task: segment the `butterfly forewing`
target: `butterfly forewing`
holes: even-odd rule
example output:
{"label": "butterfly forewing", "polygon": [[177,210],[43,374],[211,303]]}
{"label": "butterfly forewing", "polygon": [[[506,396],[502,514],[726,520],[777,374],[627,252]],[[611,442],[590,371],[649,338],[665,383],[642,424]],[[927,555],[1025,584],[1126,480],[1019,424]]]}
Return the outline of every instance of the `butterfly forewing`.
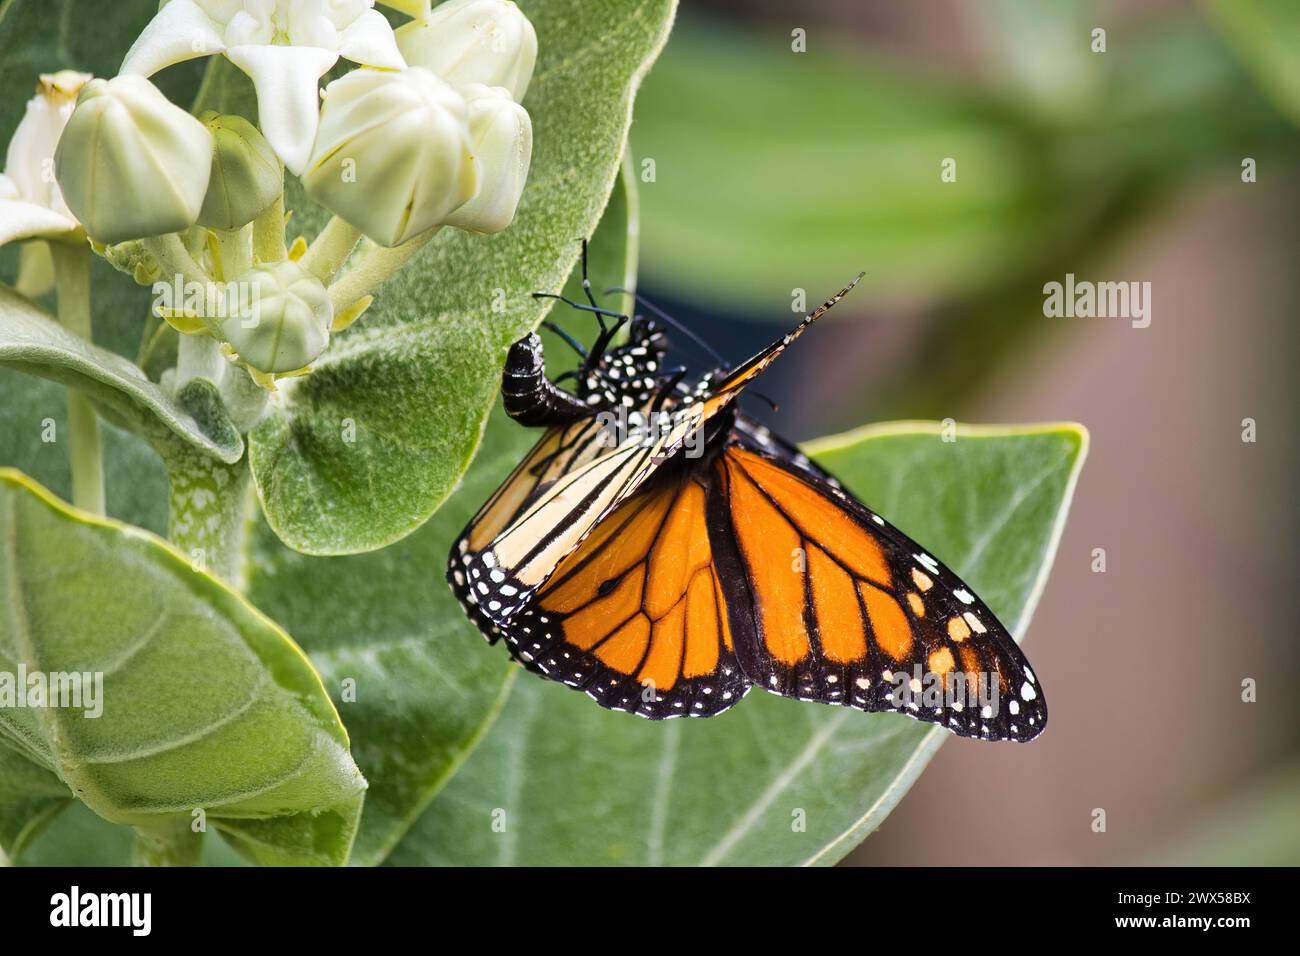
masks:
{"label": "butterfly forewing", "polygon": [[[549,429],[528,456],[458,538],[449,561],[448,578],[455,592],[477,620],[486,620],[491,638],[526,606],[559,565],[612,510],[637,491],[681,442],[698,427],[706,412],[703,402],[677,406],[663,427],[624,434],[611,427],[609,419],[594,415],[562,428]],[[649,400],[630,414],[646,422],[653,413],[654,400]]]}

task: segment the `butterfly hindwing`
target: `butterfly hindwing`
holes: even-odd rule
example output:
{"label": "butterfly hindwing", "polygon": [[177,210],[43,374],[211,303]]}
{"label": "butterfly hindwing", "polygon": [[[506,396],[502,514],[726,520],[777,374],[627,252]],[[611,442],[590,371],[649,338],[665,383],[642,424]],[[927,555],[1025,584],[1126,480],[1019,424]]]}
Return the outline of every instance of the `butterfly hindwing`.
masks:
{"label": "butterfly hindwing", "polygon": [[1047,709],[1025,657],[993,614],[956,575],[834,483],[781,452],[769,453],[740,431],[714,463],[710,526],[742,671],[755,685],[784,696],[850,706],[867,711],[895,711],[940,725],[960,735],[991,739],[1031,739],[1043,730]]}
{"label": "butterfly hindwing", "polygon": [[709,472],[696,469],[675,469],[618,505],[562,563],[505,631],[511,655],[532,669],[585,692],[603,706],[657,719],[678,716],[712,716],[734,705],[750,689],[737,663],[706,524]]}

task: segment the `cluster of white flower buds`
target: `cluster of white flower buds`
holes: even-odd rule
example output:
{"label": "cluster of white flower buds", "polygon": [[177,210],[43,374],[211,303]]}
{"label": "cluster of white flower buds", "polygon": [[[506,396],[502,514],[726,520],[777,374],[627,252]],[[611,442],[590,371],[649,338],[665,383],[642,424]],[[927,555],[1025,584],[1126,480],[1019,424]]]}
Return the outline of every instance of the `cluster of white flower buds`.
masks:
{"label": "cluster of white flower buds", "polygon": [[[362,236],[385,248],[411,243],[446,225],[481,234],[499,232],[511,224],[524,188],[532,153],[531,119],[521,103],[532,75],[538,46],[532,25],[510,0],[453,0],[431,9],[428,0],[386,0],[386,5],[414,17],[395,30],[371,0],[165,0],[111,80],[64,72],[44,78],[9,151],[7,175],[0,178],[0,202],[10,214],[0,242],[33,238],[85,241],[139,282],[189,264],[190,272],[248,284],[257,295],[257,322],[239,313],[172,322],[178,329],[221,339],[255,373],[299,371],[320,355],[343,316],[352,321],[368,302],[338,302],[328,287]],[[147,77],[175,62],[219,53],[252,78],[260,128],[244,117],[208,112],[197,118],[168,100]],[[343,254],[284,244],[282,195],[285,169],[301,177],[308,196],[342,220]],[[264,257],[254,229],[271,214],[280,215],[281,255]],[[358,65],[320,90],[320,80],[342,57]],[[55,175],[42,184],[27,174],[27,166],[51,160]]]}

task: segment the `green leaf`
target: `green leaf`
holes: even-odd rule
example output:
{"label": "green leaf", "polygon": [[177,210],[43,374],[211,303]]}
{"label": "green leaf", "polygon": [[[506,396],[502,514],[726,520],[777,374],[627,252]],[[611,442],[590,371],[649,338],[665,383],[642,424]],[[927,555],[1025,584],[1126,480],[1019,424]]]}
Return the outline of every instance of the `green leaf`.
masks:
{"label": "green leaf", "polygon": [[971,8],[972,32],[988,49],[982,61],[1008,99],[1017,99],[1041,114],[1047,122],[1063,122],[1082,109],[1098,93],[1102,59],[1091,52],[1090,6],[1082,0],[1055,0],[1029,5],[1015,0],[990,0]]}
{"label": "green leaf", "polygon": [[[69,798],[67,808],[39,830],[21,851],[12,854],[11,863],[22,866],[37,866],[127,867],[132,865],[133,832],[130,828],[114,825],[96,815],[82,804]],[[216,845],[222,841],[206,841]]]}
{"label": "green leaf", "polygon": [[73,801],[67,788],[55,774],[34,763],[8,746],[0,738],[0,850],[12,857],[20,856],[28,844],[58,813]]}
{"label": "green leaf", "polygon": [[[831,864],[842,857],[886,818],[945,738],[946,731],[893,714],[871,715],[755,693],[720,718],[654,723],[603,710],[570,689],[521,673],[500,720],[465,766],[430,806],[390,858],[394,864]],[[939,424],[903,423],[871,427],[810,446],[811,452],[860,496],[965,577],[1017,636],[1022,637],[1049,570],[1086,447],[1086,434],[1078,426],[962,427],[955,442],[942,441]],[[801,809],[807,830],[791,827]],[[465,625],[463,640],[476,640],[474,629]],[[1053,675],[1040,674],[1050,696]]]}
{"label": "green leaf", "polygon": [[[311,558],[289,550],[266,528],[261,529],[248,575],[251,600],[291,630],[315,662],[350,731],[353,754],[370,784],[352,859],[353,864],[379,864],[443,785],[452,777],[499,713],[515,670],[482,640],[465,640],[464,617],[441,575],[452,541],[530,447],[537,434],[509,421],[499,407],[491,419],[482,444],[457,493],[417,532],[381,551],[347,557]],[[621,179],[593,237],[590,273],[594,289],[635,285],[634,199],[629,199],[631,184]],[[548,336],[547,353],[568,368],[573,355]],[[580,273],[574,272],[566,291],[581,296]],[[342,696],[346,680],[353,681],[354,700]],[[594,323],[582,315],[587,339]]]}
{"label": "green leaf", "polygon": [[0,707],[0,738],[34,765],[58,776],[70,791],[103,818],[150,832],[188,824],[195,808],[255,861],[341,864],[347,858],[366,782],[348,754],[348,738],[310,663],[284,632],[221,583],[193,569],[177,551],[139,529],[77,513],[15,470],[0,469],[0,578],[5,610],[0,619],[0,674],[102,674],[85,685],[101,691],[78,707]]}
{"label": "green leaf", "polygon": [[[71,805],[32,839],[20,857],[11,861],[18,865],[32,867],[125,867],[134,865],[133,852],[133,831],[129,828],[112,824],[92,812],[83,804],[71,800]],[[210,839],[203,842],[203,864],[209,866],[249,866],[225,840]]]}
{"label": "green leaf", "polygon": [[1159,841],[1154,848],[1143,848],[1129,855],[1128,864],[1138,866],[1190,867],[1210,865],[1228,867],[1294,866],[1300,858],[1300,818],[1295,811],[1300,802],[1300,763],[1292,761],[1272,763],[1261,777],[1240,781],[1227,796]]}
{"label": "green leaf", "polygon": [[1294,123],[1300,123],[1300,6],[1290,0],[1202,0],[1207,13],[1237,52],[1243,64],[1283,113]]}
{"label": "green leaf", "polygon": [[[936,299],[1006,277],[1025,256],[1049,242],[1059,230],[1047,212],[1061,204],[1051,160],[1028,125],[987,95],[945,84],[874,52],[845,48],[824,33],[812,36],[807,54],[791,53],[789,38],[774,40],[684,19],[640,95],[632,145],[639,164],[653,163],[654,181],[644,183],[643,273],[647,283],[694,302],[745,308],[783,320],[793,288],[832,290],[865,269],[861,299],[878,307]],[[956,159],[956,182],[940,182],[941,161]]]}
{"label": "green leaf", "polygon": [[473,514],[477,497],[486,497],[508,468],[517,449],[500,446],[505,429],[493,429],[463,483],[466,495],[459,495],[414,534],[382,551],[348,557],[314,558],[290,551],[263,525],[255,541],[255,558],[249,569],[249,598],[292,631],[310,655],[348,728],[354,756],[369,782],[366,805],[351,862],[360,865],[379,863],[477,743],[500,709],[512,669],[482,641],[467,642],[459,625],[460,610],[441,579],[449,543]]}
{"label": "green leaf", "polygon": [[[470,463],[499,384],[499,372],[510,343],[535,326],[552,304],[532,299],[533,291],[559,291],[578,256],[577,238],[592,234],[619,172],[635,89],[667,37],[675,0],[556,0],[521,4],[539,34],[539,61],[525,101],[536,134],[530,179],[514,224],[499,236],[481,237],[450,229],[439,235],[402,273],[380,290],[375,304],[353,328],[336,339],[308,377],[285,385],[270,417],[250,437],[250,460],[268,522],[289,546],[313,554],[349,553],[380,548],[412,532],[440,506]],[[320,225],[320,216],[296,200],[294,224]],[[348,422],[355,431],[355,442],[342,439]]]}
{"label": "green leaf", "polygon": [[0,285],[0,363],[79,389],[96,401],[115,423],[141,435],[162,452],[177,439],[227,463],[237,462],[243,454],[243,440],[223,412],[211,383],[202,383],[174,399],[136,366],[119,355],[79,338],[25,298]]}
{"label": "green leaf", "polygon": [[[67,443],[59,438],[68,435],[67,402],[64,386],[0,366],[0,465],[17,468],[64,499],[71,497],[71,478]],[[161,460],[147,444],[132,434],[107,424],[101,431],[104,447],[108,514],[161,535],[165,533],[167,521],[168,478]]]}

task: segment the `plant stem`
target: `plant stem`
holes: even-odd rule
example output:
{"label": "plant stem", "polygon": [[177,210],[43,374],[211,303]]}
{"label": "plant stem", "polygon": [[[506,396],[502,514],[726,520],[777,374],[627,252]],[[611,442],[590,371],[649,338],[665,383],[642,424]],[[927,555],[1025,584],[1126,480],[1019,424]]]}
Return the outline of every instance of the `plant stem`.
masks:
{"label": "plant stem", "polygon": [[363,237],[361,231],[338,216],[333,216],[309,247],[300,264],[327,285],[331,282]]}
{"label": "plant stem", "polygon": [[270,208],[253,222],[253,238],[254,256],[257,262],[278,262],[287,259],[287,248],[285,240],[285,229],[286,223],[283,194]]}
{"label": "plant stem", "polygon": [[241,434],[247,434],[262,420],[268,407],[270,392],[252,380],[246,368],[238,366],[228,365],[220,386],[221,396],[231,420]]}
{"label": "plant stem", "polygon": [[206,378],[219,386],[222,382],[226,364],[222,356],[220,343],[210,335],[200,334],[183,334],[179,336],[175,388],[178,390],[194,378]]}
{"label": "plant stem", "polygon": [[[72,499],[74,506],[101,516],[105,513],[105,500],[103,462],[99,424],[93,405],[84,394],[74,389],[68,389]],[[90,248],[84,243],[54,242],[50,244],[55,267],[58,318],[67,329],[88,342],[92,338],[90,303]]]}
{"label": "plant stem", "polygon": [[238,279],[251,268],[253,261],[253,229],[251,225],[235,230],[214,230],[220,255],[220,273],[218,277],[221,281],[229,283]]}
{"label": "plant stem", "polygon": [[243,589],[243,549],[250,501],[251,477],[246,456],[235,464],[229,465],[189,448],[178,448],[166,461],[170,480],[168,537],[191,561],[195,569],[219,577],[237,589]]}
{"label": "plant stem", "polygon": [[201,858],[203,832],[193,832],[188,820],[178,820],[174,824],[149,830],[136,828],[133,849],[133,863],[137,866],[197,866]]}
{"label": "plant stem", "polygon": [[178,276],[185,282],[196,282],[206,288],[213,280],[207,272],[193,257],[178,234],[173,233],[165,235],[146,238],[141,241],[145,249],[157,260],[164,280],[172,280]]}
{"label": "plant stem", "polygon": [[330,286],[329,292],[335,315],[339,315],[363,297],[373,292],[385,281],[400,269],[440,231],[441,227],[436,227],[399,246],[391,248],[382,247],[368,241],[362,243],[361,248],[346,271]]}

